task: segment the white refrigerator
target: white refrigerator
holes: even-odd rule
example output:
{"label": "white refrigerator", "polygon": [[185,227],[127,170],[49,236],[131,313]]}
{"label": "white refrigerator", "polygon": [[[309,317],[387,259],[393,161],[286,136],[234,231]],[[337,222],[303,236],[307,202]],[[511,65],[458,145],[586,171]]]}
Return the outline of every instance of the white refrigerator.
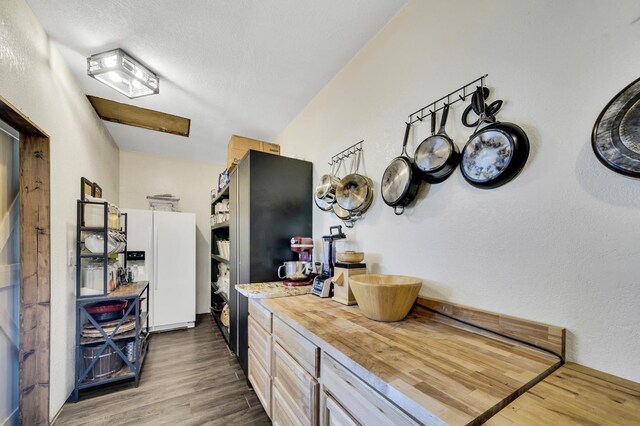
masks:
{"label": "white refrigerator", "polygon": [[145,260],[128,261],[128,266],[132,267],[135,281],[149,280],[149,318],[151,330],[161,331],[194,326],[196,311],[196,229],[195,214],[189,213],[128,209],[121,209],[127,216],[127,251],[145,252]]}

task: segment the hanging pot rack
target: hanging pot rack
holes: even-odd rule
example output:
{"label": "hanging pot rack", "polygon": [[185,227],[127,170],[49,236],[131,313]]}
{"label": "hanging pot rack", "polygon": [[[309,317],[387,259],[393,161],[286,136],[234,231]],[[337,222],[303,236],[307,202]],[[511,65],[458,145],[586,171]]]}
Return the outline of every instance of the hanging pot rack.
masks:
{"label": "hanging pot rack", "polygon": [[[474,80],[451,92],[435,101],[408,115],[409,120],[406,124],[410,125],[423,120],[433,114],[443,109],[445,103],[451,105],[459,101],[465,101],[469,96],[473,95],[475,88],[469,89],[480,81],[480,85],[483,89],[485,86],[485,79],[489,76],[486,74]],[[439,108],[437,103],[442,103],[442,104]]]}
{"label": "hanging pot rack", "polygon": [[345,159],[362,151],[363,151],[363,147],[364,139],[358,142],[339,152],[331,157],[331,161],[328,164],[332,166],[341,162]]}

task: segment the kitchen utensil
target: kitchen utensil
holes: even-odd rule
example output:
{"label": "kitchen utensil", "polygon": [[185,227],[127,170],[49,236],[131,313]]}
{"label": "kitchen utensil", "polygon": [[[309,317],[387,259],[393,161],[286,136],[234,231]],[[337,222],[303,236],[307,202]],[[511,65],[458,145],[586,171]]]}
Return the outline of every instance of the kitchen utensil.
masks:
{"label": "kitchen utensil", "polygon": [[385,170],[382,178],[381,189],[382,198],[386,204],[394,208],[394,214],[399,215],[404,214],[404,209],[408,205],[415,199],[421,183],[421,178],[419,174],[415,169],[414,162],[407,156],[406,147],[410,131],[411,124],[407,122],[401,155],[392,160]]}
{"label": "kitchen utensil", "polygon": [[445,103],[443,107],[440,128],[437,134],[433,134],[435,119],[435,111],[431,113],[432,123],[432,135],[423,140],[416,150],[414,159],[416,168],[421,171],[422,179],[429,183],[435,184],[440,183],[447,179],[453,172],[458,165],[460,154],[458,148],[447,134],[445,128],[448,116],[449,109],[449,105]]}
{"label": "kitchen utensil", "polygon": [[[525,132],[518,126],[512,123],[499,122],[489,123],[484,109],[484,101],[481,88],[476,92],[483,105],[478,126],[469,139],[462,152],[461,169],[463,176],[471,185],[484,189],[490,189],[498,187],[507,183],[517,176],[524,166],[529,154],[529,141]],[[487,126],[479,130],[480,125],[488,122]]]}
{"label": "kitchen utensil", "polygon": [[[489,121],[493,122],[495,121],[494,117],[503,105],[503,100],[497,100],[488,105],[481,103],[480,97],[477,90],[472,96],[470,103],[464,111],[462,115],[462,122],[465,127],[477,127],[481,119],[479,117],[474,123],[468,123],[468,115],[473,110],[476,115],[480,116],[483,109],[483,107],[486,112],[487,117]],[[482,98],[486,100],[488,98],[490,91],[487,87],[482,87]]]}
{"label": "kitchen utensil", "polygon": [[[303,281],[309,279],[310,273],[311,275],[312,266],[311,262],[297,261],[287,261],[278,267],[278,277],[281,279],[286,279],[290,281]],[[284,267],[284,274],[281,272]]]}
{"label": "kitchen utensil", "polygon": [[314,191],[314,201],[317,207],[321,210],[327,212],[332,211],[332,203],[327,202],[323,199],[318,198]]}
{"label": "kitchen utensil", "polygon": [[344,177],[339,183],[336,189],[336,201],[341,208],[350,211],[357,211],[361,213],[365,212],[371,204],[373,196],[373,191],[371,181],[366,177],[357,173],[353,173]]}
{"label": "kitchen utensil", "polygon": [[[321,177],[319,183],[316,187],[315,194],[316,197],[326,202],[327,203],[332,204],[335,202],[336,194],[336,188],[340,180],[335,174],[335,170],[334,168],[336,164],[334,163],[330,174],[326,174]],[[339,168],[339,162],[338,165]]]}
{"label": "kitchen utensil", "polygon": [[351,212],[357,212],[363,215],[371,205],[373,198],[373,182],[367,177],[358,173],[361,155],[361,151],[358,151],[353,160],[353,172],[341,179],[336,188],[336,201],[340,207]]}
{"label": "kitchen utensil", "polygon": [[420,279],[407,276],[372,274],[350,276],[349,283],[359,307],[363,314],[368,318],[378,321],[399,321],[405,318],[411,309],[417,297],[422,284]]}
{"label": "kitchen utensil", "polygon": [[357,303],[353,294],[350,284],[350,278],[356,275],[367,274],[366,264],[362,263],[344,263],[339,261],[335,263],[334,274],[331,280],[333,285],[333,301],[346,305],[354,305]]}
{"label": "kitchen utensil", "polygon": [[592,133],[592,148],[599,161],[605,166],[615,172],[634,178],[640,178],[640,79],[637,79],[622,90],[607,104],[596,120]]}
{"label": "kitchen utensil", "polygon": [[364,252],[348,251],[344,251],[342,252],[337,252],[336,257],[338,261],[348,263],[357,263],[361,262],[364,258]]}
{"label": "kitchen utensil", "polygon": [[328,297],[332,295],[332,288],[331,279],[333,275],[336,255],[335,246],[335,241],[346,239],[346,235],[342,232],[342,226],[330,226],[329,234],[322,237],[323,241],[323,250],[321,267],[318,275],[314,279],[312,291],[312,294],[321,297]]}
{"label": "kitchen utensil", "polygon": [[357,220],[361,217],[360,213],[356,211],[351,211],[341,208],[336,202],[332,206],[334,213],[339,219],[343,221],[343,222],[347,228],[352,228]]}
{"label": "kitchen utensil", "polygon": [[[121,253],[126,247],[126,239],[125,235],[119,232],[109,231],[107,239],[107,253]],[[92,233],[84,239],[84,244],[86,249],[92,253],[104,253],[104,235],[101,233]]]}
{"label": "kitchen utensil", "polygon": [[[291,251],[297,254],[298,258],[298,262],[285,262],[278,270],[278,274],[281,279],[284,278],[283,285],[288,286],[300,286],[311,285],[315,276],[313,269],[313,251],[314,245],[312,237],[293,236],[290,241],[290,245]],[[284,267],[285,269],[284,277],[280,270]]]}

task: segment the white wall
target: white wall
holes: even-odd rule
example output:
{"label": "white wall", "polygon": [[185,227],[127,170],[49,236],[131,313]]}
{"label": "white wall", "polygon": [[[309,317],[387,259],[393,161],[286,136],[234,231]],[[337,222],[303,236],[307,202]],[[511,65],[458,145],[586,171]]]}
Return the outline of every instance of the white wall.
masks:
{"label": "white wall", "polygon": [[24,0],[5,0],[0,3],[0,95],[24,113],[50,136],[51,148],[51,354],[50,413],[55,415],[72,391],[74,378],[75,300],[75,268],[67,265],[68,251],[75,251],[76,202],[79,196],[81,176],[100,183],[106,198],[117,202],[119,195],[118,181],[119,171],[118,148],[90,105],[68,68]]}
{"label": "white wall", "polygon": [[124,208],[148,209],[147,195],[171,193],[180,198],[179,207],[180,211],[195,213],[197,232],[196,243],[197,259],[196,263],[197,299],[197,313],[209,312],[210,302],[210,286],[211,278],[210,271],[211,261],[210,240],[211,236],[210,225],[210,191],[217,183],[217,176],[225,166],[187,161],[182,161],[140,153],[120,151],[120,206]]}
{"label": "white wall", "polygon": [[[637,266],[640,255],[640,181],[629,180],[604,168],[595,158],[590,145],[590,133],[596,117],[613,95],[639,76],[640,12],[637,0],[619,1],[534,1],[490,0],[412,1],[356,55],[310,103],[277,139],[286,154],[315,162],[315,181],[328,170],[326,164],[332,153],[365,138],[365,171],[378,185],[386,165],[399,153],[407,114],[486,72],[493,99],[506,100],[499,118],[520,124],[532,140],[531,156],[522,174],[504,187],[487,191],[469,186],[458,171],[447,181],[422,192],[416,206],[403,216],[397,218],[378,194],[366,218],[347,234],[366,252],[371,270],[417,276],[424,279],[423,294],[566,327],[568,331],[568,359],[640,382],[640,340],[637,327],[640,322],[640,284]],[[448,130],[461,149],[470,134],[459,122],[463,106],[459,103],[453,107]],[[317,209],[314,214],[314,236],[317,240],[337,220]],[[411,137],[410,150],[427,135],[427,124],[416,128]]]}

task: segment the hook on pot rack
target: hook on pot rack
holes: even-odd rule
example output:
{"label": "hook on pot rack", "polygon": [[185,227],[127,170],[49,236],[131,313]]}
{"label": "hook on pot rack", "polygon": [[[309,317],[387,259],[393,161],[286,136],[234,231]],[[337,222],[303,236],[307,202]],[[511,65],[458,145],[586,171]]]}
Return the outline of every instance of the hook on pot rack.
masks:
{"label": "hook on pot rack", "polygon": [[[468,89],[479,81],[482,88],[485,88],[485,80],[488,76],[488,73],[478,78],[451,92],[435,101],[408,115],[410,121],[405,124],[413,124],[419,121],[421,121],[433,114],[443,109],[445,103],[449,105],[453,104],[459,101],[464,101],[475,92],[473,90],[469,91]],[[438,103],[442,102],[442,106],[438,107]]]}
{"label": "hook on pot rack", "polygon": [[364,140],[361,140],[336,154],[331,157],[331,161],[328,164],[332,166],[339,163],[346,158],[348,158],[352,155],[356,154],[358,152],[363,151],[363,144]]}

